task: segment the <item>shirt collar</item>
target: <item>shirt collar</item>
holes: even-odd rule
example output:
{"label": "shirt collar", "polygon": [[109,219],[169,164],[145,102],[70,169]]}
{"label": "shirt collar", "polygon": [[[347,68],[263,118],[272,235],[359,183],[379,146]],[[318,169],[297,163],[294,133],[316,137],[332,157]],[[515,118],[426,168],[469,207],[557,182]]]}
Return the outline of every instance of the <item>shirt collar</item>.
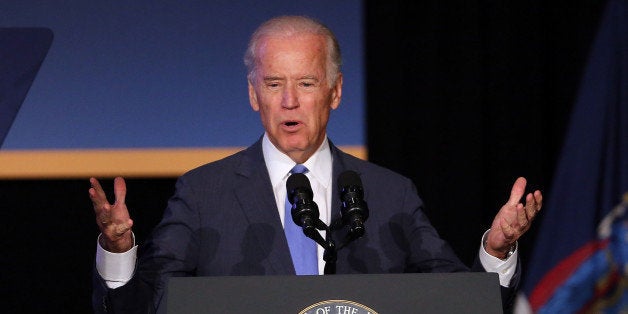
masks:
{"label": "shirt collar", "polygon": [[[263,138],[262,145],[263,154],[265,162],[273,187],[275,187],[286,179],[288,172],[294,167],[295,163],[292,159],[277,149],[269,140],[267,133],[265,133]],[[328,188],[332,174],[332,158],[327,137],[325,137],[324,141],[317,150],[304,164],[308,169],[308,176],[318,181],[323,187]]]}

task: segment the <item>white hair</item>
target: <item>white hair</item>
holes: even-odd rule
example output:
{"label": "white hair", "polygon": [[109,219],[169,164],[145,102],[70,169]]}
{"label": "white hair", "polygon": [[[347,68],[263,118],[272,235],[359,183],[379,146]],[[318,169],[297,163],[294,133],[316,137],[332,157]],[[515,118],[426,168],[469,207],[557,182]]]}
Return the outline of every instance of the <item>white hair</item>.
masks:
{"label": "white hair", "polygon": [[260,25],[252,35],[247,48],[244,58],[244,62],[247,68],[247,79],[252,82],[255,78],[258,61],[257,50],[263,37],[278,36],[283,36],[287,37],[302,34],[311,34],[324,36],[326,40],[326,46],[328,55],[327,60],[326,70],[329,86],[334,86],[340,72],[341,62],[341,55],[339,45],[335,36],[331,30],[323,24],[311,18],[303,16],[281,16],[269,20]]}

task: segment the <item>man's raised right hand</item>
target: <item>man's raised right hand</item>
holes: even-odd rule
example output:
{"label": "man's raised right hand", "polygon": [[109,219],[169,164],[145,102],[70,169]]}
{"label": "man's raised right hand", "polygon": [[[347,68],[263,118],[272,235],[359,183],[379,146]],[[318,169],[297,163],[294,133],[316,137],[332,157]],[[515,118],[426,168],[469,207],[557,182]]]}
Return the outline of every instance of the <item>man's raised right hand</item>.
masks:
{"label": "man's raised right hand", "polygon": [[102,234],[100,238],[100,245],[109,252],[118,253],[126,252],[133,247],[134,243],[131,230],[133,223],[125,203],[126,189],[126,185],[124,179],[117,176],[114,180],[114,188],[115,200],[114,204],[110,204],[98,180],[94,178],[90,178],[91,187],[89,190],[89,195],[92,202],[96,218],[96,222]]}

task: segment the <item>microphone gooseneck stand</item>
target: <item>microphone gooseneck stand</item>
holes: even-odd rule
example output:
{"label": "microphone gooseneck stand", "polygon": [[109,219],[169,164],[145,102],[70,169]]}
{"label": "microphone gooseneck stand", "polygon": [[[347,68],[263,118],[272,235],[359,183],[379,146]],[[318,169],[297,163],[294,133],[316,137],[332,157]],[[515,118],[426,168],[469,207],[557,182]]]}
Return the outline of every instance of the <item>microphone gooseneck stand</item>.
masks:
{"label": "microphone gooseneck stand", "polygon": [[[338,183],[342,205],[340,211],[341,217],[333,222],[328,226],[320,220],[318,207],[313,200],[313,193],[309,181],[303,173],[295,173],[290,176],[286,184],[288,199],[292,205],[291,213],[293,221],[303,228],[303,233],[308,237],[324,248],[323,260],[325,261],[324,274],[336,274],[337,252],[353,241],[363,236],[365,232],[364,223],[370,214],[366,203],[363,198],[363,192],[362,183],[357,173],[353,171],[345,171],[339,176]],[[349,230],[343,243],[338,248],[332,237],[332,231],[341,229],[345,226],[349,226]],[[322,237],[319,231],[326,231],[326,239]]]}

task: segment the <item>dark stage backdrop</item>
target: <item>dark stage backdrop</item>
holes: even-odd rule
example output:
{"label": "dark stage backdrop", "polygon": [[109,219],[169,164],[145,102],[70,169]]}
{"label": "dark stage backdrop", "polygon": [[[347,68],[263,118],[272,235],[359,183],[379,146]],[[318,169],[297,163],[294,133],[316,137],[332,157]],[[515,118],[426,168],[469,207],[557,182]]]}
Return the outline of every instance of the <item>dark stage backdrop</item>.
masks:
{"label": "dark stage backdrop", "polygon": [[[398,171],[412,178],[425,202],[428,217],[466,263],[472,263],[482,233],[489,227],[496,212],[509,196],[511,185],[519,175],[528,178],[529,187],[541,189],[547,196],[556,159],[561,147],[563,135],[604,1],[458,1],[454,4],[446,1],[422,1],[415,3],[401,1],[382,3],[372,0],[367,7],[367,144],[371,161]],[[536,223],[521,244],[523,263],[533,242]]]}
{"label": "dark stage backdrop", "polygon": [[[443,237],[448,240],[466,264],[472,262],[482,232],[487,228],[498,208],[508,197],[510,186],[517,176],[526,176],[533,186],[547,193],[568,116],[603,3],[594,1],[575,1],[563,2],[529,1],[518,3],[495,1],[458,2],[425,1],[409,3],[366,1],[367,139],[370,160],[404,174],[413,180],[426,203],[426,212]],[[90,313],[91,276],[97,231],[87,193],[89,185],[86,177],[73,180],[0,180],[0,202],[2,209],[2,308],[12,312],[49,312]],[[129,194],[127,200],[135,221],[138,240],[142,241],[159,219],[168,198],[173,192],[175,178],[149,179],[134,179],[128,181]],[[534,227],[521,243],[523,263],[534,240]],[[104,186],[111,187],[111,180],[107,179]]]}

